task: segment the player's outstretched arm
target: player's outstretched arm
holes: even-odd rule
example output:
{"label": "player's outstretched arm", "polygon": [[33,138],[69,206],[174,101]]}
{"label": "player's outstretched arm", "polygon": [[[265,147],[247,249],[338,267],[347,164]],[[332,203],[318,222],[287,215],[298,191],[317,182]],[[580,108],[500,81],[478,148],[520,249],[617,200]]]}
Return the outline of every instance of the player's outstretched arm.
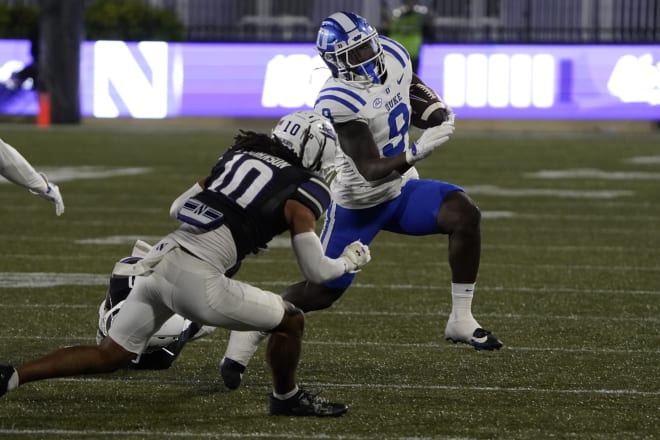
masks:
{"label": "player's outstretched arm", "polygon": [[324,255],[323,249],[320,241],[314,230],[316,219],[312,211],[300,202],[293,200],[288,200],[285,206],[285,216],[289,222],[292,239],[292,246],[300,268],[306,279],[318,284],[337,278],[346,273],[355,273],[371,260],[369,248],[358,241],[349,244],[339,258],[329,258]]}
{"label": "player's outstretched arm", "polygon": [[56,215],[61,215],[64,211],[64,203],[58,186],[48,180],[45,174],[37,172],[29,162],[13,147],[0,139],[0,174],[12,182],[27,189],[32,193],[54,203],[56,210]]}
{"label": "player's outstretched arm", "polygon": [[47,185],[43,178],[21,154],[13,147],[0,139],[0,174],[13,183],[33,191],[42,193],[47,191]]}

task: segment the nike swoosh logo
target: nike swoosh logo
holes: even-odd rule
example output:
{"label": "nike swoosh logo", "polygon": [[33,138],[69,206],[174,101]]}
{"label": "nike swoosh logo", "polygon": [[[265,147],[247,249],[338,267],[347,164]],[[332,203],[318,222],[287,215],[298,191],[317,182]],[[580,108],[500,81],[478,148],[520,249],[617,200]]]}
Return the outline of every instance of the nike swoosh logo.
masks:
{"label": "nike swoosh logo", "polygon": [[397,84],[401,84],[401,83],[403,79],[404,76],[403,73],[399,79],[397,79]]}

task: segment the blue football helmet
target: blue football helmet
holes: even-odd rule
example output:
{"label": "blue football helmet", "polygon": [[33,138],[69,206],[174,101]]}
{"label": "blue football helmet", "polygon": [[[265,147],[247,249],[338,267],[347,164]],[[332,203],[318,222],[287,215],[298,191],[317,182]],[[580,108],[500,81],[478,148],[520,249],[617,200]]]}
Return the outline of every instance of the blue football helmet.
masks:
{"label": "blue football helmet", "polygon": [[385,74],[385,67],[383,50],[376,30],[362,17],[349,12],[337,12],[326,18],[321,24],[317,39],[317,49],[322,58],[331,70],[333,76],[348,82],[355,83],[365,87],[375,84],[381,84]]}

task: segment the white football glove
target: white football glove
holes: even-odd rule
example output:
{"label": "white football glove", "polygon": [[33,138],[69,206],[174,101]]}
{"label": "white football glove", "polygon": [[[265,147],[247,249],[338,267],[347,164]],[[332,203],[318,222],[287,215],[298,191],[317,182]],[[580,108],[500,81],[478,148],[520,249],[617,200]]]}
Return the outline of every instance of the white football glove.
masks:
{"label": "white football glove", "polygon": [[339,258],[343,260],[345,264],[347,273],[356,273],[371,260],[369,248],[358,240],[346,246],[343,252]]}
{"label": "white football glove", "polygon": [[65,209],[63,199],[60,192],[59,187],[55,184],[49,181],[47,177],[44,173],[40,173],[46,184],[47,188],[46,192],[41,192],[30,190],[31,193],[37,195],[42,198],[49,201],[53,202],[55,206],[56,215],[59,216],[63,213]]}
{"label": "white football glove", "polygon": [[428,128],[422,134],[418,140],[412,143],[406,151],[406,162],[411,165],[422,159],[428,157],[435,149],[449,140],[449,135],[453,134],[454,130],[453,122],[447,121],[440,125]]}
{"label": "white football glove", "polygon": [[446,122],[450,123],[451,125],[455,125],[455,120],[456,116],[452,109],[447,105],[445,103],[445,107],[447,111],[447,115],[448,114]]}

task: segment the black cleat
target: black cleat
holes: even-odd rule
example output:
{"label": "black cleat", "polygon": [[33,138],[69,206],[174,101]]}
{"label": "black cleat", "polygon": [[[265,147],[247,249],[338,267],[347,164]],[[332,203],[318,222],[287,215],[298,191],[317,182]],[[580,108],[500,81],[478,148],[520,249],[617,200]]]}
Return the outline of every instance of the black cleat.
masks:
{"label": "black cleat", "polygon": [[330,402],[324,398],[300,388],[298,392],[291,398],[284,400],[278,399],[272,395],[270,397],[270,415],[285,416],[305,416],[328,417],[337,417],[342,415],[347,412],[348,408],[345,404],[337,402]]}
{"label": "black cleat", "polygon": [[0,397],[7,393],[8,389],[9,381],[15,371],[14,367],[6,365],[2,365],[0,368]]}
{"label": "black cleat", "polygon": [[489,331],[482,328],[476,328],[469,340],[454,338],[446,336],[446,340],[455,343],[465,343],[471,345],[477,350],[489,350],[487,351],[499,350],[504,344]]}
{"label": "black cleat", "polygon": [[238,389],[241,383],[246,367],[239,363],[229,358],[223,358],[220,364],[220,370],[223,381],[225,385],[228,389],[233,390]]}

